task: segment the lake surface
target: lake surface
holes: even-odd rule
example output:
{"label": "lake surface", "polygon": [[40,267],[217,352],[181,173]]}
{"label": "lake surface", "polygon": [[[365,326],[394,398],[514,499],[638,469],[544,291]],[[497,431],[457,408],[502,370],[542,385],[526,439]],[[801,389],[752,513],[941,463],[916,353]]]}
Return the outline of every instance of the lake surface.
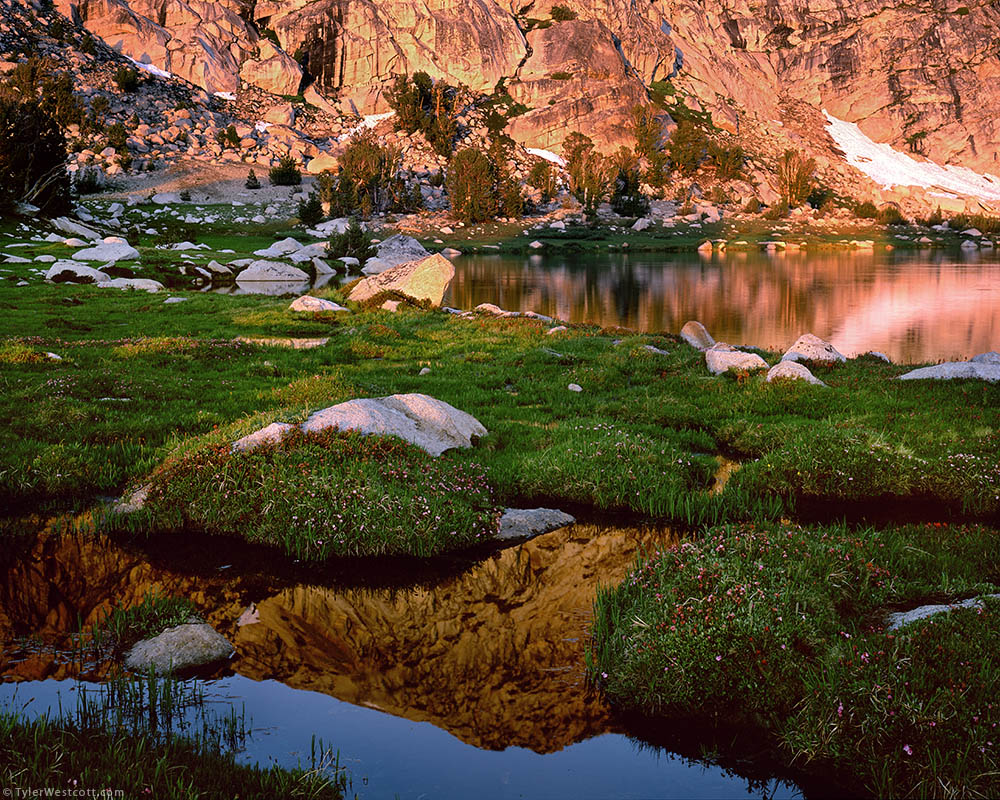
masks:
{"label": "lake surface", "polygon": [[596,585],[620,582],[637,553],[675,542],[670,531],[574,525],[507,549],[424,562],[404,561],[382,564],[376,572],[360,562],[339,564],[322,573],[293,565],[283,568],[263,552],[196,537],[166,537],[140,550],[91,534],[49,531],[5,559],[0,598],[0,699],[33,713],[73,705],[79,677],[93,682],[109,676],[107,663],[82,663],[67,650],[74,631],[100,618],[111,597],[130,605],[152,590],[193,598],[213,626],[233,641],[238,654],[229,671],[206,683],[209,700],[221,710],[245,708],[252,734],[241,757],[248,761],[292,765],[308,762],[313,734],[338,750],[353,780],[352,791],[364,798],[506,798],[798,797],[798,788],[754,767],[752,781],[699,754],[700,742],[693,735],[679,747],[690,758],[634,741],[627,723],[614,714],[584,680],[583,653]]}
{"label": "lake surface", "polygon": [[537,312],[567,321],[618,325],[643,331],[677,333],[687,320],[699,319],[718,341],[784,350],[806,331],[826,339],[848,356],[876,350],[901,363],[964,359],[988,350],[1000,349],[1000,256],[994,251],[869,251],[835,250],[828,251],[625,254],[545,256],[462,256],[454,259],[456,274],[444,303],[467,310],[487,301],[508,310]]}

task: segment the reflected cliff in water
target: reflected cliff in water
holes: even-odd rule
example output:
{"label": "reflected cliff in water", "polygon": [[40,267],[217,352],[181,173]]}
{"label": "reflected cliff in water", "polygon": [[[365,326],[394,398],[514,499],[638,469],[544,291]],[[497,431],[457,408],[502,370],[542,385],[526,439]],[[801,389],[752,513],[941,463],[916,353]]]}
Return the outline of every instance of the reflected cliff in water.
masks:
{"label": "reflected cliff in water", "polygon": [[688,319],[700,319],[717,340],[776,349],[786,349],[801,333],[810,332],[828,340],[848,356],[875,349],[905,363],[964,358],[1000,347],[1000,257],[991,251],[956,252],[930,251],[829,251],[642,254],[539,256],[471,256],[455,259],[456,275],[444,302],[466,310],[486,301],[511,310],[531,310],[568,321],[618,325],[645,331],[677,333]]}
{"label": "reflected cliff in water", "polygon": [[[78,627],[78,619],[89,625],[99,618],[111,598],[129,605],[151,590],[192,598],[209,622],[234,642],[238,655],[231,667],[254,681],[270,679],[419,722],[429,722],[469,744],[488,750],[517,746],[545,754],[621,727],[583,681],[583,649],[596,586],[620,581],[639,550],[670,543],[669,533],[637,529],[606,529],[579,524],[493,554],[447,577],[424,577],[416,588],[374,588],[344,575],[322,581],[272,574],[273,560],[230,564],[228,552],[202,552],[191,569],[90,534],[45,532],[5,568],[0,597],[0,635],[3,647],[3,676],[7,681],[70,677],[78,670],[56,651]],[[254,603],[260,622],[237,626],[242,611]],[[106,665],[93,668],[88,677],[105,675]]]}

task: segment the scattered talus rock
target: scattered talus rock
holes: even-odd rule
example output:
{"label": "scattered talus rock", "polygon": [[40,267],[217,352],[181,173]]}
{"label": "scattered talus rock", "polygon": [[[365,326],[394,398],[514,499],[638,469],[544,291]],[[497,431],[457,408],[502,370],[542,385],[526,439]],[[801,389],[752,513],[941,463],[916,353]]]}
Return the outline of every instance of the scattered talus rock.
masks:
{"label": "scattered talus rock", "polygon": [[506,508],[501,518],[498,537],[500,540],[528,538],[550,532],[574,523],[575,517],[559,510],[546,508],[524,509]]}
{"label": "scattered talus rock", "polygon": [[782,361],[811,361],[832,363],[846,361],[846,357],[834,348],[832,344],[812,334],[801,335],[782,357]]}
{"label": "scattered talus rock", "polygon": [[[397,436],[419,447],[435,457],[451,448],[470,448],[477,439],[488,434],[486,428],[471,415],[428,395],[414,393],[377,398],[355,399],[315,412],[299,427],[304,432],[316,432],[334,428],[344,431],[352,430],[364,433]],[[273,423],[233,443],[233,449],[242,451],[279,440],[295,427],[284,423]]]}
{"label": "scattered talus rock", "polygon": [[769,368],[766,362],[760,355],[739,350],[729,344],[721,342],[714,345],[705,351],[706,365],[711,373],[718,375],[730,370],[741,371],[750,371]]}
{"label": "scattered talus rock", "polygon": [[701,322],[693,320],[685,323],[680,332],[681,338],[693,347],[701,351],[705,351],[714,346],[716,342]]}
{"label": "scattered talus rock", "polygon": [[175,673],[212,665],[230,659],[235,650],[228,640],[206,623],[186,623],[166,630],[154,637],[137,643],[128,653],[124,665],[133,672],[146,672],[150,670],[160,674]]}
{"label": "scattered talus rock", "polygon": [[802,364],[793,361],[783,360],[769,370],[765,379],[769,383],[782,380],[801,380],[819,386],[827,386],[824,382],[814,376],[808,368]]}
{"label": "scattered talus rock", "polygon": [[362,279],[350,293],[349,299],[356,302],[363,302],[384,291],[396,291],[418,300],[428,300],[434,306],[439,306],[448,287],[455,274],[455,269],[451,262],[439,254],[435,254],[422,259],[401,264],[378,274]]}
{"label": "scattered talus rock", "polygon": [[[971,598],[966,600],[950,604],[931,604],[922,606],[903,612],[893,612],[886,616],[887,629],[891,631],[900,629],[909,624],[926,618],[953,611],[957,609],[984,608],[983,598]],[[985,597],[992,599],[1000,599],[1000,594],[990,594]]]}

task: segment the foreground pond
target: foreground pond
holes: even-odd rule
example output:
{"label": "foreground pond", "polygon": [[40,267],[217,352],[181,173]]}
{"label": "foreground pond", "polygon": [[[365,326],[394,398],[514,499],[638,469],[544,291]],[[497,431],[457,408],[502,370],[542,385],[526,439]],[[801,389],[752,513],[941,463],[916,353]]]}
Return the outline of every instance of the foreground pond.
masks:
{"label": "foreground pond", "polygon": [[[630,740],[629,731],[582,679],[584,642],[597,583],[619,582],[638,551],[670,543],[669,532],[576,525],[473,561],[454,559],[430,567],[406,561],[388,567],[375,584],[362,565],[341,565],[335,573],[296,573],[294,567],[275,578],[273,559],[252,550],[237,556],[214,544],[208,552],[176,540],[153,542],[145,553],[85,534],[45,533],[10,561],[0,591],[0,634],[3,640],[2,697],[37,714],[50,706],[72,707],[77,684],[65,678],[100,679],[108,674],[107,664],[80,665],[66,649],[71,633],[99,618],[110,597],[129,605],[151,590],[192,598],[212,625],[230,638],[238,652],[230,675],[208,682],[210,701],[244,707],[253,732],[243,757],[250,761],[290,765],[308,761],[313,734],[339,750],[360,797],[728,797],[797,795],[795,786],[767,779],[766,769],[749,781],[712,763],[688,760]],[[691,741],[684,754],[698,756],[699,742]]]}
{"label": "foreground pond", "polygon": [[805,331],[829,340],[846,356],[877,350],[904,364],[966,357],[997,348],[1000,325],[1000,257],[992,251],[834,251],[689,253],[522,256],[465,256],[455,259],[456,274],[444,302],[466,310],[486,301],[509,310],[534,311],[569,321],[619,325],[645,331],[677,332],[690,318],[702,321],[717,340],[783,350]]}

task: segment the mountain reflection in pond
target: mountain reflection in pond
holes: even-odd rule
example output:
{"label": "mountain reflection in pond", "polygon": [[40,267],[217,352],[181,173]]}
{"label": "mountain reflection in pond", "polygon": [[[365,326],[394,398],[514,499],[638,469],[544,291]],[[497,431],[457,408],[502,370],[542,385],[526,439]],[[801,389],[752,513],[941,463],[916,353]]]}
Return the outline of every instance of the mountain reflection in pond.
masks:
{"label": "mountain reflection in pond", "polygon": [[485,301],[509,310],[534,311],[568,321],[624,326],[643,331],[677,333],[688,319],[700,319],[717,340],[784,350],[802,333],[810,332],[833,343],[845,356],[880,350],[897,362],[908,363],[963,358],[997,348],[1000,334],[1000,256],[990,251],[832,251],[692,253],[578,254],[539,256],[464,256],[455,260],[456,274],[444,303],[468,310]]}
{"label": "mountain reflection in pond", "polygon": [[[521,763],[528,772],[509,785],[523,787],[534,770],[538,781],[556,781],[545,796],[585,796],[594,789],[583,786],[567,795],[556,778],[565,768],[583,775],[604,757],[617,776],[603,791],[641,785],[640,794],[648,797],[660,780],[680,781],[674,789],[656,789],[656,796],[745,796],[746,783],[715,767],[659,758],[657,752],[637,750],[622,734],[625,728],[584,681],[583,650],[597,584],[619,583],[638,552],[672,543],[670,532],[575,525],[490,555],[475,563],[460,563],[443,577],[414,561],[395,565],[413,576],[410,586],[372,586],[360,561],[334,573],[274,575],[275,561],[254,553],[240,562],[218,540],[184,554],[143,552],[86,534],[44,534],[6,568],[0,598],[4,680],[33,681],[23,688],[41,699],[65,684],[43,679],[73,677],[77,670],[50,647],[26,647],[17,638],[35,634],[41,642],[63,647],[81,619],[92,624],[112,598],[130,605],[152,590],[192,598],[210,623],[233,641],[238,654],[231,667],[238,675],[214,684],[245,707],[255,726],[266,730],[248,749],[248,757],[294,764],[314,733],[340,750],[355,777],[379,777],[380,791],[359,791],[361,797],[414,796],[413,765],[405,769],[407,747],[421,753],[432,740],[444,749],[429,761],[448,773],[428,777],[427,796],[464,796],[456,786],[476,786],[475,763],[483,762],[493,781]],[[252,602],[260,621],[237,626],[237,620]],[[497,787],[479,796],[515,797]],[[100,667],[84,677],[101,678],[106,671]],[[493,760],[478,754],[501,750]]]}

